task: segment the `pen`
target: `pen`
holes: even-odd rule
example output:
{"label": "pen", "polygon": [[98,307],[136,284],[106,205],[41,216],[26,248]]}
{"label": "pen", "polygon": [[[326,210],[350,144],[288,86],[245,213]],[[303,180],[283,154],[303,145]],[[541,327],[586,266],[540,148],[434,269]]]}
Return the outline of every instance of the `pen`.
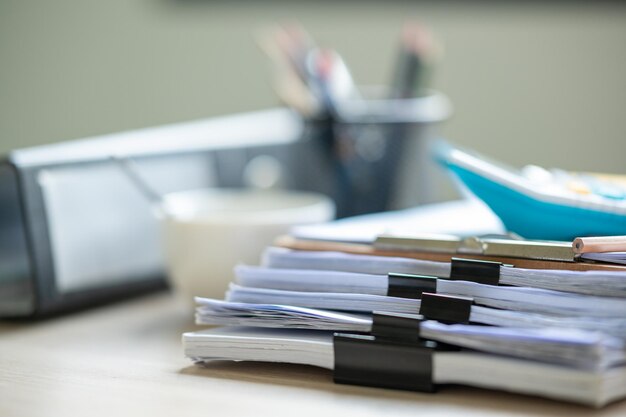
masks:
{"label": "pen", "polygon": [[310,51],[307,61],[307,72],[309,84],[314,95],[317,96],[327,113],[338,118],[341,106],[346,104],[347,101],[359,99],[359,94],[351,74],[340,55],[336,52],[330,49],[324,48],[318,48]]}
{"label": "pen", "polygon": [[417,97],[427,84],[427,74],[436,54],[436,43],[430,31],[421,25],[414,23],[409,23],[404,26],[401,36],[399,55],[391,85],[390,97],[397,99],[407,99]]}
{"label": "pen", "polygon": [[257,43],[274,65],[274,88],[279,98],[286,104],[306,116],[312,116],[320,111],[320,103],[310,90],[308,74],[306,68],[306,60],[309,53],[315,46],[308,34],[299,26],[295,24],[284,26],[279,26],[262,32],[256,36]]}

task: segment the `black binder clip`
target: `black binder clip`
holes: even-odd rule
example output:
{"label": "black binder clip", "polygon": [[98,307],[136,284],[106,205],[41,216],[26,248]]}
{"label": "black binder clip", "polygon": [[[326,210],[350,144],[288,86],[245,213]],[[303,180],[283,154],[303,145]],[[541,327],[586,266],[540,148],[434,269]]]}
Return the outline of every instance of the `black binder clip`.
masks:
{"label": "black binder clip", "polygon": [[387,295],[395,297],[415,299],[420,299],[423,292],[437,292],[437,277],[424,275],[419,275],[395,273],[388,273],[388,286]]}
{"label": "black binder clip", "polygon": [[451,260],[451,265],[450,280],[459,280],[470,281],[483,284],[492,285],[498,285],[500,278],[500,269],[503,264],[499,262],[480,260],[453,258]]}
{"label": "black binder clip", "polygon": [[471,307],[473,303],[473,299],[468,297],[454,296],[440,294],[424,293],[422,295],[419,313],[427,319],[437,320],[443,323],[457,323],[466,324],[470,322]]}
{"label": "black binder clip", "polygon": [[420,342],[420,328],[421,322],[426,319],[422,315],[386,312],[378,312],[374,311],[372,317],[372,322],[371,335],[380,339],[384,339],[402,341],[409,343],[416,343]]}
{"label": "black binder clip", "polygon": [[[421,331],[422,322],[428,319],[421,314],[411,314],[392,312],[378,312],[374,311],[372,315],[372,326],[370,334],[378,339],[383,339],[407,343],[422,344],[427,342],[427,339],[422,338]],[[461,347],[438,341],[436,342],[432,341],[430,346],[439,351],[460,351]]]}
{"label": "black binder clip", "polygon": [[425,392],[434,392],[436,387],[433,381],[433,353],[436,343],[428,341],[420,343],[410,343],[369,335],[342,334],[334,333],[334,369],[333,378],[336,383],[378,387]]}

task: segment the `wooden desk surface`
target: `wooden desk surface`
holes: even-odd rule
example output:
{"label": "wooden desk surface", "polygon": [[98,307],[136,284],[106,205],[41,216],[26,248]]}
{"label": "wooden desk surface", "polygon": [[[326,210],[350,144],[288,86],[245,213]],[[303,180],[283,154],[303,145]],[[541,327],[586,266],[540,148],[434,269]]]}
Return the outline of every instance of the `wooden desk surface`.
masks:
{"label": "wooden desk surface", "polygon": [[538,415],[551,416],[626,415],[626,400],[599,410],[523,396],[462,387],[446,387],[435,395],[338,385],[333,384],[329,371],[304,366],[252,363],[219,363],[206,368],[195,367],[183,357],[180,340],[182,332],[194,329],[190,310],[179,305],[169,294],[159,294],[127,302],[59,318],[35,322],[0,322],[0,416],[98,416],[117,417],[121,415],[172,416],[200,415],[205,416],[254,416],[263,415],[282,416],[373,416],[377,415],[464,416]]}

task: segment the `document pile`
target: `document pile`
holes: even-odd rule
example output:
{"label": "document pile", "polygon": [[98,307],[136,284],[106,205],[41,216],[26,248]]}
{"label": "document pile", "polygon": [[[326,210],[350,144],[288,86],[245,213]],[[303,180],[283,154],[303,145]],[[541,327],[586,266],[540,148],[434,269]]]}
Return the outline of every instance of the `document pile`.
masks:
{"label": "document pile", "polygon": [[484,259],[462,259],[450,256],[448,261],[430,259],[412,252],[386,252],[369,245],[369,252],[360,246],[352,251],[305,250],[277,247],[267,248],[261,266],[238,266],[224,301],[197,297],[196,320],[198,324],[226,326],[182,335],[186,356],[200,363],[214,360],[261,361],[307,364],[332,370],[334,382],[430,392],[443,384],[460,384],[541,396],[599,407],[626,396],[626,270],[622,267],[575,263],[559,261],[538,261],[537,267],[520,267]]}

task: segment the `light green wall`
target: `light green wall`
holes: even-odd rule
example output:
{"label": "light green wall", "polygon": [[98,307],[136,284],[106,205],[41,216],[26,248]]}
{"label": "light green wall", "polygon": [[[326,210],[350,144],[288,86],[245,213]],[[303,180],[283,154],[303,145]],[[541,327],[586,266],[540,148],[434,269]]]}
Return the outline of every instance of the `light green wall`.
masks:
{"label": "light green wall", "polygon": [[619,5],[582,5],[577,2],[554,2],[549,7],[537,2],[524,6],[506,4],[446,1],[429,3],[407,2],[227,2],[180,0],[58,0],[52,1],[0,0],[0,153],[13,148],[272,106],[278,103],[270,87],[269,64],[253,42],[252,32],[270,23],[292,18],[300,19],[321,43],[334,46],[343,54],[359,83],[380,84],[388,79],[399,28],[407,18],[415,17],[433,27],[446,44],[446,55],[435,80],[435,86],[450,95],[457,112],[445,129],[446,137],[517,165],[529,164],[626,173],[626,8]]}

